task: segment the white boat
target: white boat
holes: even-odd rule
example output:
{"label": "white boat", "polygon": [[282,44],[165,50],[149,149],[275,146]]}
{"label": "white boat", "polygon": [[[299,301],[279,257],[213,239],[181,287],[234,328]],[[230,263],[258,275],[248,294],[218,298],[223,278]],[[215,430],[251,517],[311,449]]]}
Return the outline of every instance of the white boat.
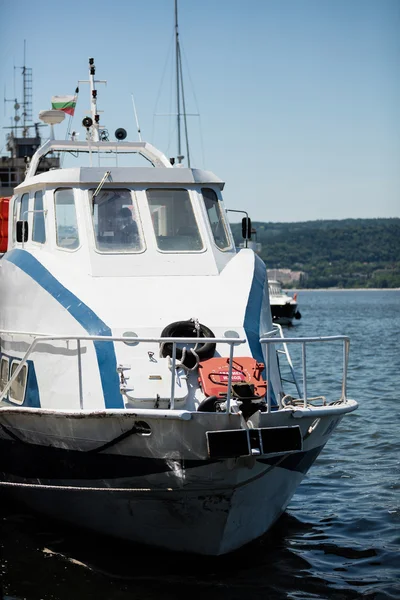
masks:
{"label": "white boat", "polygon": [[294,319],[298,320],[301,318],[301,314],[298,309],[297,298],[297,293],[292,296],[283,291],[281,282],[277,280],[269,280],[269,293],[272,319],[274,323],[282,325],[291,325]]}
{"label": "white boat", "polygon": [[[0,484],[35,510],[102,533],[172,550],[214,555],[231,552],[265,533],[285,509],[304,476],[344,415],[356,409],[358,403],[345,395],[349,341],[347,337],[285,338],[272,321],[265,264],[249,247],[236,252],[222,197],[223,182],[211,172],[174,166],[161,152],[146,142],[105,141],[96,106],[94,61],[90,58],[92,116],[83,120],[86,142],[48,140],[33,156],[26,178],[16,189],[10,203],[8,246],[0,264]],[[309,397],[306,360],[302,361],[302,385],[297,384],[287,348],[292,344],[305,346],[333,342],[345,346],[337,368],[343,383],[335,401]],[[52,152],[86,157],[90,166],[61,168],[37,174],[40,159]],[[281,376],[282,360],[287,360],[295,384],[290,395]],[[149,166],[118,166],[122,158],[132,154],[141,156]],[[54,122],[52,112],[42,115],[46,122]]]}

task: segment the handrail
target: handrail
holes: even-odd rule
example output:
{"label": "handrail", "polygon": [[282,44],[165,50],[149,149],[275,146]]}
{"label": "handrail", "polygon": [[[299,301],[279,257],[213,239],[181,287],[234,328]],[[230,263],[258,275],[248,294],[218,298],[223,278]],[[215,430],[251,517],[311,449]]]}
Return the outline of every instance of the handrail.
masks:
{"label": "handrail", "polygon": [[[267,364],[267,378],[269,378],[269,370],[270,345],[275,345],[279,343],[289,344],[294,343],[300,343],[302,346],[302,364],[303,386],[303,398],[304,408],[308,407],[307,392],[307,380],[306,357],[306,344],[311,343],[324,342],[330,342],[343,341],[343,364],[342,383],[341,400],[346,400],[347,392],[347,377],[350,340],[348,336],[341,335],[331,336],[313,337],[285,338],[267,337],[269,332],[259,339],[261,344],[266,344]],[[268,411],[270,406],[270,386],[267,387],[267,399]],[[280,401],[280,407],[282,407],[281,400]],[[289,356],[288,351],[286,356]]]}
{"label": "handrail", "polygon": [[[78,365],[78,383],[80,403],[80,409],[83,410],[83,392],[81,354],[81,341],[88,341],[150,343],[172,343],[171,373],[175,373],[177,344],[193,344],[200,339],[201,343],[228,344],[230,348],[229,356],[228,381],[226,404],[226,413],[230,412],[233,359],[234,347],[246,343],[247,339],[233,338],[154,337],[95,336],[91,335],[43,335],[19,331],[0,330],[0,334],[12,336],[25,335],[35,336],[10,379],[0,393],[0,403],[7,394],[32,353],[39,343],[47,341],[76,341],[77,345]],[[270,382],[271,362],[270,349],[271,345],[283,344],[299,395],[301,397],[300,389],[296,378],[287,347],[288,344],[302,344],[302,368],[303,382],[302,399],[304,408],[308,408],[306,353],[306,345],[310,343],[343,341],[343,367],[341,400],[346,400],[348,360],[350,341],[348,337],[343,335],[335,336],[292,338],[284,338],[281,330],[274,330],[264,333],[260,339],[260,343],[266,346],[266,363],[267,373],[266,380]],[[171,389],[170,408],[174,411],[175,391],[175,377],[171,375]],[[267,385],[267,413],[271,412],[271,385]],[[283,408],[282,401],[279,397],[279,407]]]}
{"label": "handrail", "polygon": [[[10,379],[4,388],[0,393],[0,403],[5,397],[35,348],[40,343],[46,341],[76,341],[78,354],[78,380],[80,404],[80,408],[83,409],[83,391],[81,369],[81,341],[88,341],[120,342],[151,343],[172,343],[172,356],[171,373],[175,373],[176,357],[176,345],[180,343],[192,344],[197,343],[200,339],[202,343],[227,343],[230,347],[230,358],[228,372],[228,390],[231,389],[233,362],[233,350],[234,346],[245,343],[247,339],[233,338],[218,338],[170,337],[140,337],[73,335],[42,335],[38,334],[32,341],[30,345]],[[175,382],[175,377],[171,376],[171,395],[170,404],[171,410],[174,410]],[[23,332],[0,330],[0,334],[5,335],[36,335]],[[226,412],[230,412],[230,394],[228,392]]]}
{"label": "handrail", "polygon": [[36,151],[31,160],[26,177],[27,178],[37,174],[37,169],[40,159],[48,153],[64,151],[69,152],[95,152],[102,153],[106,152],[123,153],[137,153],[141,155],[156,167],[172,168],[170,161],[166,158],[164,154],[148,142],[105,142],[85,141],[81,142],[69,140],[60,141],[54,140],[48,140]]}
{"label": "handrail", "polygon": [[[285,341],[282,342],[283,350],[281,351],[277,350],[277,352],[281,352],[281,353],[285,354],[286,359],[293,378],[293,382],[296,387],[297,392],[300,397],[301,395],[300,387],[298,381],[297,376],[294,369],[289,351],[287,345]],[[277,331],[282,339],[284,337],[283,330],[281,325],[277,323],[274,325],[275,331]]]}

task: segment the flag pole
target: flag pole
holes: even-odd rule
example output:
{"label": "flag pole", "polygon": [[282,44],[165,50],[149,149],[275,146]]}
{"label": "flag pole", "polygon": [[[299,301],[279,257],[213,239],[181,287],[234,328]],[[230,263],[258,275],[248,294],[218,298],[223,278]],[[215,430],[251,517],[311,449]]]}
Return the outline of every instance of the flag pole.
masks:
{"label": "flag pole", "polygon": [[[65,140],[69,139],[72,121],[74,116],[74,111],[72,115],[71,113],[70,116],[68,123],[66,136]],[[75,90],[74,101],[76,107],[79,91],[79,87],[78,86]]]}

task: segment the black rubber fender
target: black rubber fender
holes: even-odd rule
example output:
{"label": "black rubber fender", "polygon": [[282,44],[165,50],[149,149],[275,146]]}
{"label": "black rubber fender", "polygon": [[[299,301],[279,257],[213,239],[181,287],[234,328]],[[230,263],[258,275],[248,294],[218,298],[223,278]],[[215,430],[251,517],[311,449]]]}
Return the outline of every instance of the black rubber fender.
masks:
{"label": "black rubber fender", "polygon": [[224,400],[214,395],[206,398],[200,403],[197,409],[198,412],[217,412],[217,404],[220,402]]}
{"label": "black rubber fender", "polygon": [[[160,337],[191,337],[199,339],[202,338],[211,338],[215,336],[211,329],[202,324],[199,324],[199,337],[194,322],[191,318],[190,320],[174,322],[166,326],[163,330]],[[195,351],[200,361],[211,358],[215,355],[216,344],[212,343],[200,343]],[[193,353],[187,350],[183,363],[187,368],[193,368],[196,363],[196,358]],[[161,353],[163,357],[172,356],[172,343],[164,343],[162,347]],[[183,353],[183,349],[176,347],[176,359],[181,360]]]}

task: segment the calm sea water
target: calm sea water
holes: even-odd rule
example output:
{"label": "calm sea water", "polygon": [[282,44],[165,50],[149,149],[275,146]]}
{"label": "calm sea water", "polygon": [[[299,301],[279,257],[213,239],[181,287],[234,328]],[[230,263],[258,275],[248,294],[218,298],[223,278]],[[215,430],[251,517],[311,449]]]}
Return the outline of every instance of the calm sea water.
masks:
{"label": "calm sea water", "polygon": [[[285,335],[299,336],[348,334],[351,338],[348,396],[359,400],[360,408],[344,419],[297,492],[284,515],[267,535],[234,554],[218,558],[195,558],[118,543],[39,518],[0,496],[2,503],[0,529],[0,573],[4,600],[139,599],[143,600],[174,599],[179,596],[251,600],[372,599],[376,600],[400,598],[400,291],[300,291],[297,296],[302,317]],[[314,389],[323,393],[335,383],[331,368],[333,348],[330,344],[318,354],[318,379]]]}

